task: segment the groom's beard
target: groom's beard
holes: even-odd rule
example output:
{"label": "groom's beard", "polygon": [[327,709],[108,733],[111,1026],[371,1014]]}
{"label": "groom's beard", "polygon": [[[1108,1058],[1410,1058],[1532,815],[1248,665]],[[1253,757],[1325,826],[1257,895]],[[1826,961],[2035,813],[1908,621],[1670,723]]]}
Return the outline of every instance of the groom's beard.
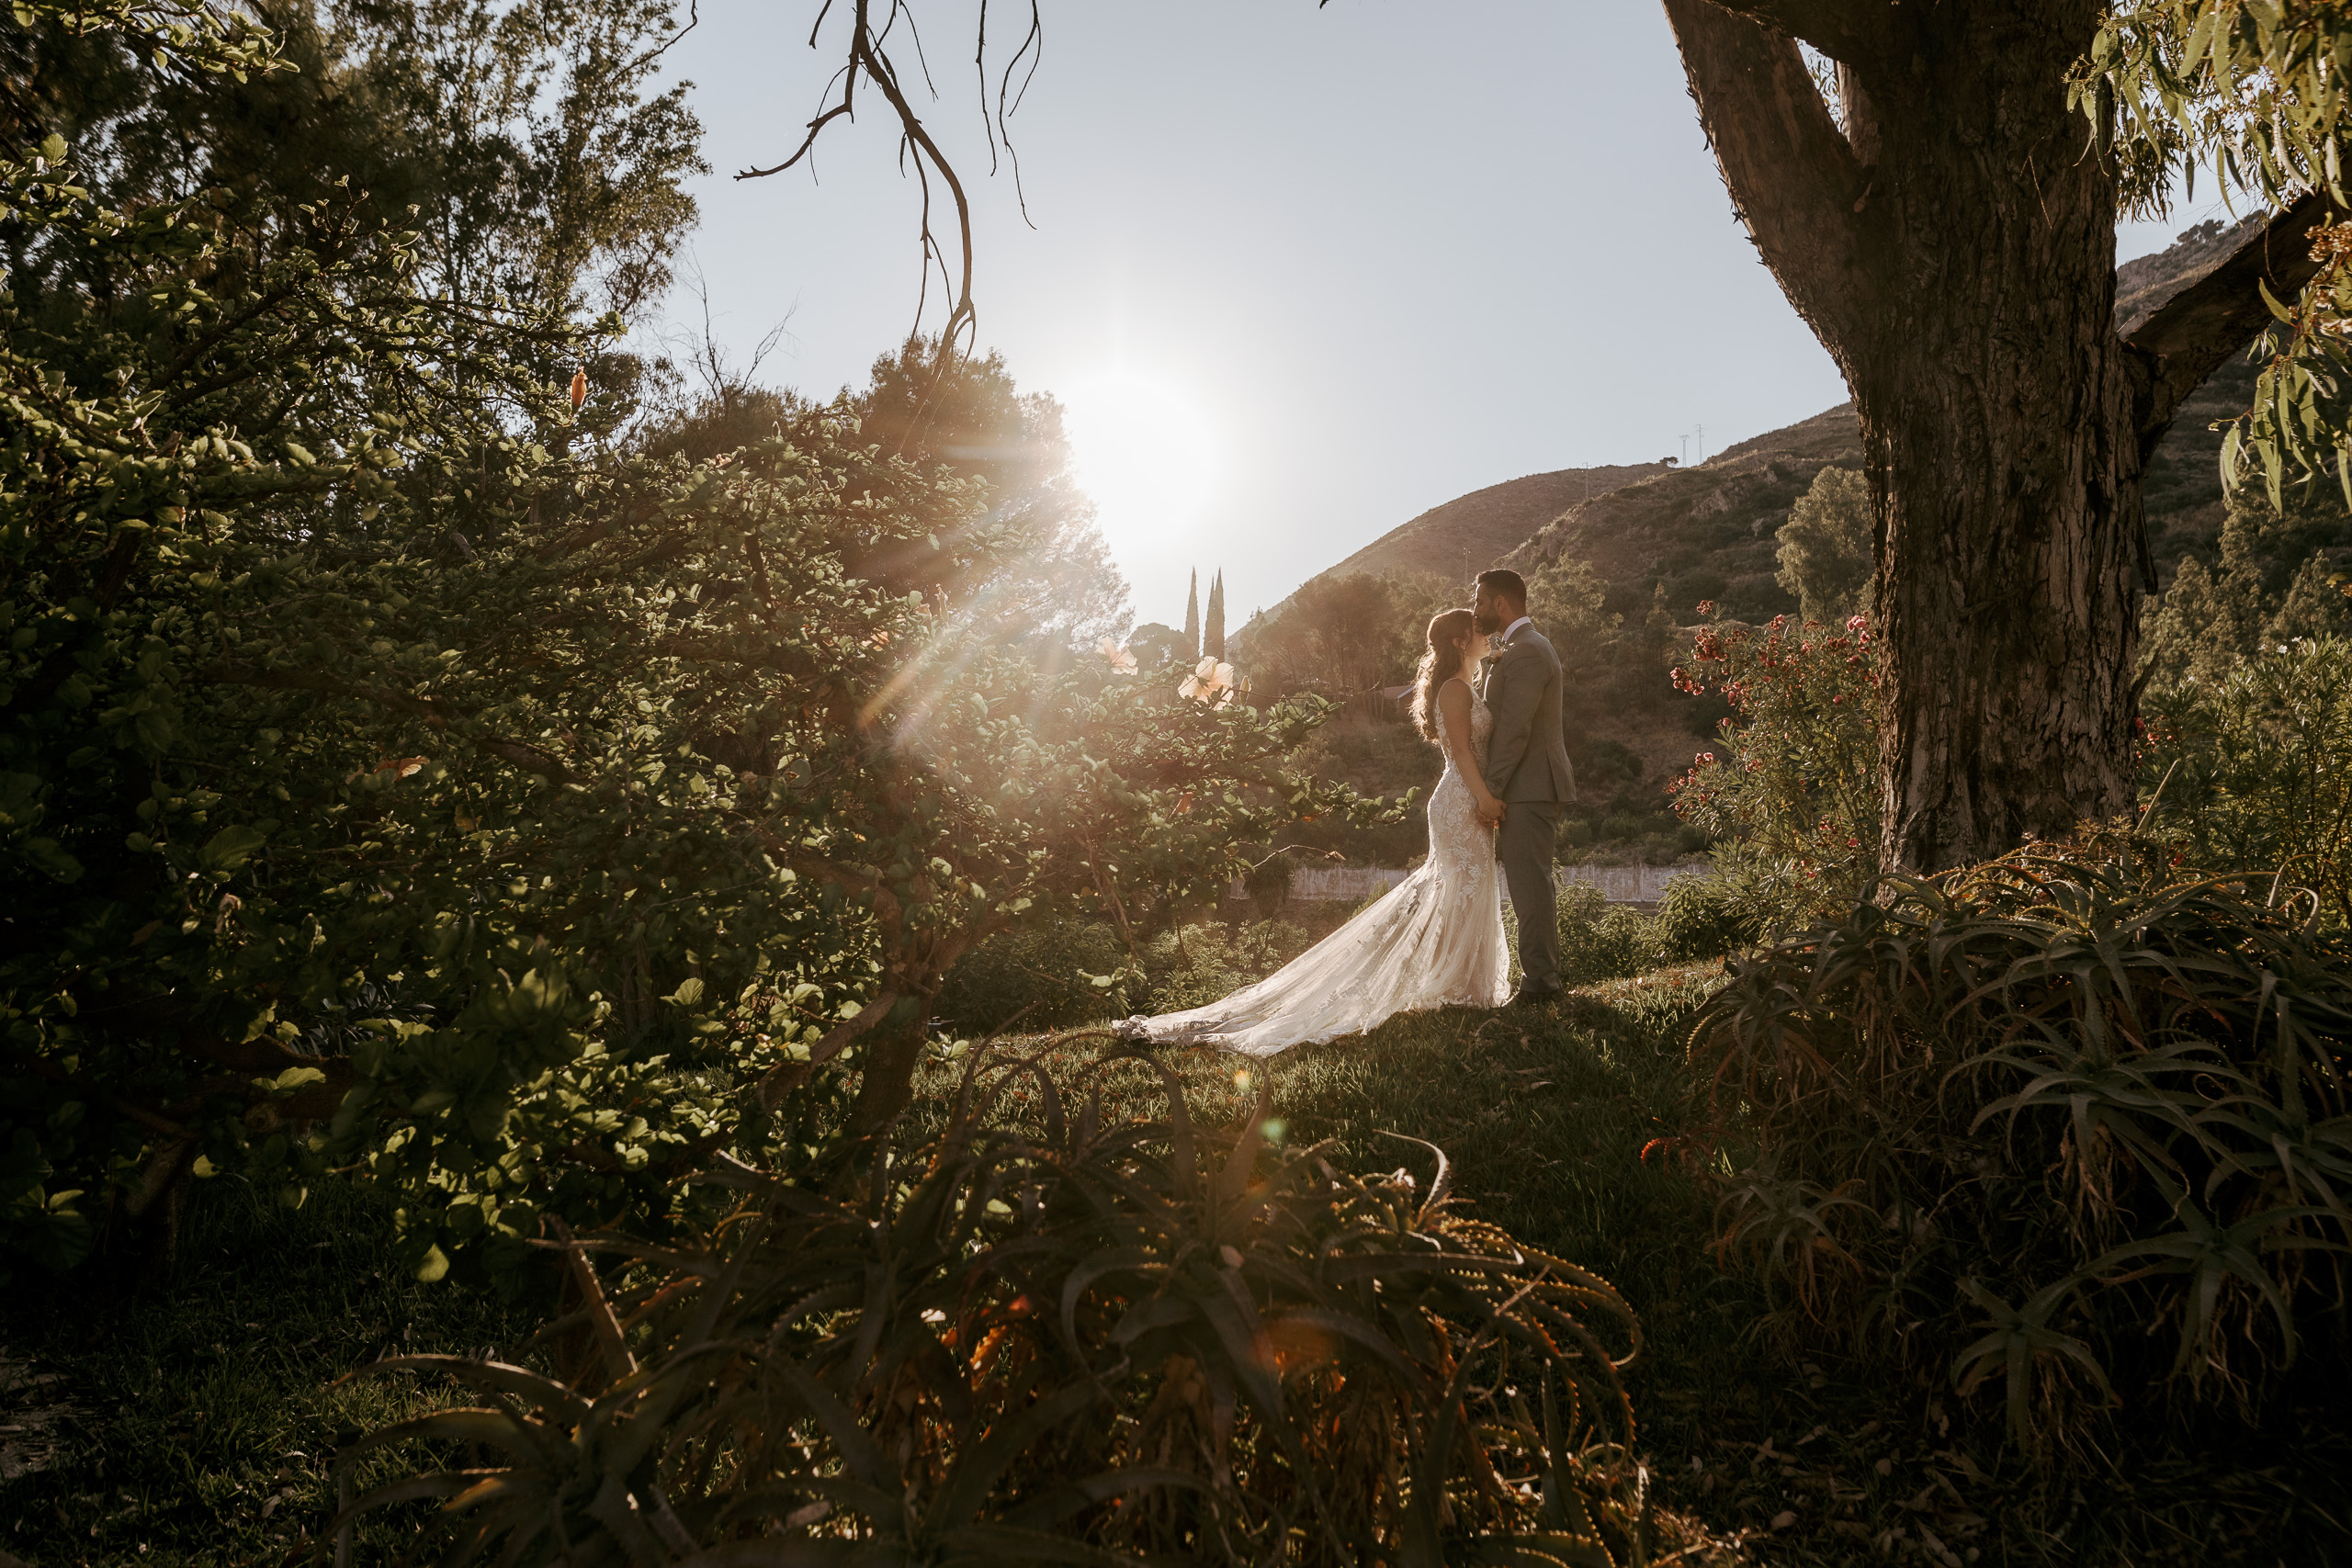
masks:
{"label": "groom's beard", "polygon": [[1491,637],[1502,628],[1503,623],[1498,615],[1474,615],[1474,626],[1480,634]]}

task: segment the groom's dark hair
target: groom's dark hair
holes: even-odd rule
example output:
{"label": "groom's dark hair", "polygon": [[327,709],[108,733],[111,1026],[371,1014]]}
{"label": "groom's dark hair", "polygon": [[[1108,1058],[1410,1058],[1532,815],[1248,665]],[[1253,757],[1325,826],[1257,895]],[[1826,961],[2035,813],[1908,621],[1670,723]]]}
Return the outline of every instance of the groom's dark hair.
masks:
{"label": "groom's dark hair", "polygon": [[1524,581],[1518,572],[1505,569],[1490,569],[1480,573],[1476,581],[1478,589],[1524,608],[1528,598]]}

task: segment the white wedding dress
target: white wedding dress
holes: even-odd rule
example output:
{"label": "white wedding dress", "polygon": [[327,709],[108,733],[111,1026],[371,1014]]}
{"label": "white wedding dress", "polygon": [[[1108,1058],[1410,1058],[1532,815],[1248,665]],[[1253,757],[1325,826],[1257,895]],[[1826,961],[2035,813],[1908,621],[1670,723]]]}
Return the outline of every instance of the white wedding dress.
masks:
{"label": "white wedding dress", "polygon": [[[1494,1009],[1509,999],[1509,966],[1493,833],[1479,818],[1472,793],[1449,757],[1427,804],[1430,850],[1420,869],[1282,970],[1209,1006],[1148,1018],[1131,1018],[1119,1026],[1122,1036],[1170,1043],[1204,1043],[1255,1057],[1370,1030],[1396,1013],[1453,1005]],[[1492,728],[1492,716],[1473,692],[1470,729],[1473,755],[1483,765]]]}

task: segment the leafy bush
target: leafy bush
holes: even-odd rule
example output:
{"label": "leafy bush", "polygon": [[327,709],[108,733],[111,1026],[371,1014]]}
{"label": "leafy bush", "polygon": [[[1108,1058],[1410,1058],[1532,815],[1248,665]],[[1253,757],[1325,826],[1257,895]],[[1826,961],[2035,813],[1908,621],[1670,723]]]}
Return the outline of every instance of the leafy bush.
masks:
{"label": "leafy bush", "polygon": [[1669,880],[1661,897],[1656,919],[1659,948],[1668,961],[1711,958],[1747,948],[1762,936],[1739,888],[1717,875],[1684,875]]}
{"label": "leafy bush", "polygon": [[1030,920],[1107,916],[1124,928],[1218,883],[1286,823],[1354,807],[1282,764],[1327,707],[1202,708],[1037,636],[1041,548],[1067,544],[1068,506],[999,505],[976,477],[890,457],[860,432],[857,403],[797,410],[748,447],[696,463],[612,446],[625,412],[575,367],[598,344],[549,310],[424,294],[411,245],[328,201],[259,218],[213,202],[117,203],[57,138],[37,158],[0,165],[9,232],[90,285],[0,298],[0,857],[12,888],[0,964],[0,1256],[70,1267],[103,1238],[169,1220],[192,1179],[232,1172],[294,1203],[325,1166],[354,1167],[401,1194],[400,1264],[433,1277],[475,1243],[510,1262],[547,1213],[657,1224],[678,1198],[677,1176],[724,1145],[758,1159],[789,1094],[830,1057],[858,1066],[857,1123],[876,1129],[904,1107],[938,988],[973,944]]}
{"label": "leafy bush", "polygon": [[1261,919],[1271,920],[1276,919],[1287,905],[1295,873],[1295,864],[1290,852],[1283,851],[1275,852],[1250,865],[1243,874],[1243,886]]}
{"label": "leafy bush", "polygon": [[1216,1001],[1282,966],[1311,946],[1316,937],[1294,918],[1238,923],[1200,921],[1179,925],[1156,936],[1143,953],[1144,985],[1148,993],[1137,1004],[1154,1012],[1181,1010]]}
{"label": "leafy bush", "polygon": [[1665,959],[1656,923],[1627,906],[1609,904],[1598,888],[1587,884],[1570,884],[1559,891],[1557,908],[1562,981],[1567,986],[1577,986],[1629,976],[1657,966]]}
{"label": "leafy bush", "polygon": [[1715,864],[1749,921],[1761,931],[1782,931],[1851,905],[1878,872],[1877,745],[1872,641],[1865,618],[1857,615],[1839,628],[1779,616],[1760,630],[1716,620],[1700,629],[1689,663],[1672,671],[1677,687],[1694,695],[1718,691],[1734,711],[1722,726],[1718,750],[1699,752],[1690,771],[1668,786],[1680,817],[1713,838]]}
{"label": "leafy bush", "polygon": [[2193,864],[2273,873],[2317,893],[2331,921],[2352,925],[2352,644],[2332,636],[2273,646],[2151,694],[2141,761],[2152,798],[2152,821],[2182,837]]}
{"label": "leafy bush", "polygon": [[2002,1388],[2011,1429],[2042,1443],[2068,1438],[2116,1398],[2261,1409],[2307,1346],[2344,1354],[2352,1110],[2346,1081],[2352,946],[2318,930],[2308,894],[2276,907],[2231,879],[2168,880],[2162,847],[2109,833],[2080,848],[2036,848],[1925,881],[1896,880],[1893,898],[1733,963],[1730,981],[1698,1015],[1690,1049],[1709,1093],[1709,1120],[1752,1149],[1722,1187],[1718,1253],[1776,1288],[1781,1327],[1885,1356],[1971,1392]]}
{"label": "leafy bush", "polygon": [[1344,820],[1324,819],[1285,831],[1285,840],[1317,849],[1340,851],[1359,865],[1400,866],[1410,864],[1428,849],[1425,795],[1437,778],[1442,759],[1408,723],[1364,719],[1364,702],[1361,697],[1351,704],[1351,714],[1315,731],[1293,758],[1293,765],[1304,773],[1346,782],[1362,794],[1386,797],[1396,806],[1394,814],[1364,827],[1352,827]]}
{"label": "leafy bush", "polygon": [[1873,572],[1873,525],[1868,480],[1860,471],[1826,465],[1818,471],[1806,493],[1799,498],[1777,535],[1778,584],[1800,601],[1800,613],[1806,622],[1838,623],[1868,610]]}
{"label": "leafy bush", "polygon": [[[1634,1315],[1606,1280],[1453,1212],[1443,1155],[1426,1197],[1405,1172],[1371,1181],[1336,1172],[1317,1150],[1269,1149],[1263,1101],[1219,1163],[1204,1160],[1172,1073],[1167,1122],[1104,1126],[1096,1100],[1068,1119],[1050,1079],[1019,1067],[993,1084],[1034,1077],[1044,1118],[1036,1131],[983,1130],[969,1117],[841,1192],[739,1172],[740,1208],[696,1247],[659,1250],[616,1237],[584,1240],[571,1254],[584,1309],[549,1329],[597,1346],[569,1378],[455,1358],[408,1358],[385,1367],[439,1370],[487,1396],[486,1405],[391,1426],[343,1450],[338,1466],[414,1438],[466,1441],[496,1463],[413,1475],[358,1500],[345,1515],[417,1496],[452,1498],[450,1561],[495,1551],[501,1562],[1610,1562],[1638,1527],[1630,1464],[1631,1410],[1618,1374],[1637,1337]],[[622,1261],[611,1294],[589,1261],[599,1253]]]}
{"label": "leafy bush", "polygon": [[1017,1016],[1020,1029],[1061,1029],[1122,1015],[1114,988],[1093,984],[1090,976],[1112,976],[1127,965],[1128,955],[1114,928],[1102,921],[1064,920],[993,935],[964,957],[951,973],[935,1004],[940,1021],[970,1035],[984,1035],[997,1031]]}

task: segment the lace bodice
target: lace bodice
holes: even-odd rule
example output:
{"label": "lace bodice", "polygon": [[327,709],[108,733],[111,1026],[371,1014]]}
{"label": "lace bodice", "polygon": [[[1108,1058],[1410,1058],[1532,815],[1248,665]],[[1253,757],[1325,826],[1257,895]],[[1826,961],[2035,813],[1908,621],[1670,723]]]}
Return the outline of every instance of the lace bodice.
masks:
{"label": "lace bodice", "polygon": [[[1470,745],[1474,759],[1482,768],[1487,757],[1494,722],[1491,711],[1472,687],[1472,704],[1470,713]],[[1452,752],[1446,751],[1446,772],[1453,772]]]}
{"label": "lace bodice", "polygon": [[[1254,1056],[1370,1030],[1396,1013],[1452,1005],[1489,1008],[1501,1005],[1510,989],[1493,830],[1477,816],[1475,795],[1448,757],[1429,798],[1430,852],[1419,870],[1283,969],[1208,1007],[1125,1021],[1123,1033],[1160,1042],[1209,1043]],[[1470,720],[1471,751],[1483,765],[1493,727],[1492,715],[1473,690]]]}
{"label": "lace bodice", "polygon": [[[1475,795],[1457,771],[1449,750],[1445,768],[1429,800],[1430,861],[1444,859],[1453,865],[1465,867],[1477,861],[1491,871],[1494,857],[1493,832],[1477,815]],[[1474,761],[1483,767],[1493,729],[1492,713],[1474,691],[1470,713],[1470,742]]]}

